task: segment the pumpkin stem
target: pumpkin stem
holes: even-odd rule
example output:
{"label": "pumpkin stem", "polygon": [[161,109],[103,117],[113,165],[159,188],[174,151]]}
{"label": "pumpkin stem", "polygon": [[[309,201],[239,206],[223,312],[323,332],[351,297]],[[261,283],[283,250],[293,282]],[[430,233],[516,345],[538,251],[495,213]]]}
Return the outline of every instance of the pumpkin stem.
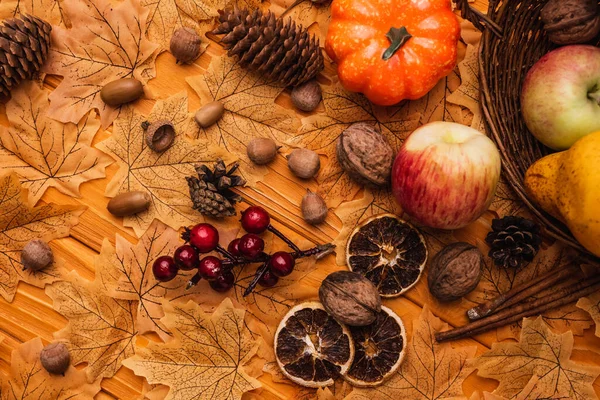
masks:
{"label": "pumpkin stem", "polygon": [[407,30],[406,27],[403,26],[399,28],[391,27],[386,36],[390,40],[391,44],[382,55],[383,60],[387,60],[391,58],[395,54],[397,50],[405,44],[412,36]]}

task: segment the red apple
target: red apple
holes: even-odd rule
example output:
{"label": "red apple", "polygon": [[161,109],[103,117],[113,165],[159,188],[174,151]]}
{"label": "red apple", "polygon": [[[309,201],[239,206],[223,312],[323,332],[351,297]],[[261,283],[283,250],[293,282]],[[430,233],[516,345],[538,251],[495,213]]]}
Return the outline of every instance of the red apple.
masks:
{"label": "red apple", "polygon": [[500,155],[495,145],[488,137],[476,130],[460,124],[447,122],[434,122],[423,126],[413,132],[406,140],[395,159],[392,171],[392,188],[396,199],[406,213],[422,225],[442,229],[457,229],[472,223],[488,209],[494,197],[501,170],[501,162]]}

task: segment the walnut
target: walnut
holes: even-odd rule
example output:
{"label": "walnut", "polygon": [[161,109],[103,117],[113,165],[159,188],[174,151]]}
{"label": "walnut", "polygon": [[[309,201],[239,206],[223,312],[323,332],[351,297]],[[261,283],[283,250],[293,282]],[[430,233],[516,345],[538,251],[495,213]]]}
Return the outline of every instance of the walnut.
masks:
{"label": "walnut", "polygon": [[351,326],[365,326],[370,324],[376,319],[377,315],[381,309],[381,299],[377,289],[373,283],[365,277],[360,274],[349,271],[338,271],[330,274],[324,279],[319,290],[319,297],[326,311],[338,321]]}
{"label": "walnut", "polygon": [[393,151],[384,136],[380,133],[372,126],[366,123],[355,123],[345,130],[339,137],[336,148],[336,152],[339,163],[349,176],[354,180],[363,185],[384,186],[389,183],[393,158]]}
{"label": "walnut", "polygon": [[600,31],[600,14],[597,0],[550,0],[541,11],[541,17],[544,24],[544,28],[548,34],[549,39],[555,44],[562,45],[585,43],[594,38]]}
{"label": "walnut", "polygon": [[457,242],[449,245],[442,249],[433,259],[429,268],[428,281],[429,290],[434,297],[441,301],[451,301],[459,299],[475,289],[480,280],[482,271],[483,256],[478,248],[467,243],[461,242]]}

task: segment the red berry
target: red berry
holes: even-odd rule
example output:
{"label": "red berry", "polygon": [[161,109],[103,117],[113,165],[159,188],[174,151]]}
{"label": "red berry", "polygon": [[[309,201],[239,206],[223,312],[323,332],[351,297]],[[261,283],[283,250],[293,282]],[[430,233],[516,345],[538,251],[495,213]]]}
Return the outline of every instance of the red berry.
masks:
{"label": "red berry", "polygon": [[275,286],[278,282],[279,278],[270,271],[268,269],[263,275],[260,279],[259,278],[258,284],[264,287],[271,287]]}
{"label": "red berry", "polygon": [[225,292],[231,289],[235,282],[235,277],[232,271],[227,271],[215,279],[209,282],[209,286],[210,285],[212,289],[218,292]]}
{"label": "red berry", "polygon": [[152,269],[154,275],[156,280],[163,282],[168,282],[175,278],[178,272],[178,268],[172,256],[161,256],[155,260]]}
{"label": "red berry", "polygon": [[264,248],[264,243],[263,239],[256,235],[249,232],[240,238],[239,246],[239,250],[241,254],[249,259],[253,259],[263,252]]}
{"label": "red berry", "polygon": [[250,233],[258,234],[262,233],[267,229],[270,224],[270,217],[268,213],[264,208],[257,206],[251,206],[245,210],[242,214],[241,219],[241,224],[244,230]]}
{"label": "red berry", "polygon": [[186,271],[192,270],[198,267],[199,263],[199,255],[195,248],[189,245],[183,245],[176,249],[174,256],[174,260],[179,269]]}
{"label": "red berry", "polygon": [[275,252],[271,257],[269,266],[271,271],[275,275],[279,277],[283,277],[288,275],[292,273],[295,265],[295,261],[293,257],[289,253],[285,252]]}
{"label": "red berry", "polygon": [[214,256],[207,256],[201,260],[198,269],[199,273],[201,277],[208,280],[212,280],[218,278],[222,273],[222,263],[220,259]]}
{"label": "red berry", "polygon": [[201,223],[193,227],[189,232],[189,240],[190,244],[194,247],[201,253],[207,253],[213,251],[217,246],[219,242],[219,234],[216,228],[209,224],[205,223]]}
{"label": "red berry", "polygon": [[241,251],[240,253],[239,247],[240,239],[238,238],[236,239],[235,239],[229,244],[227,249],[229,253],[236,257],[238,257],[242,256]]}

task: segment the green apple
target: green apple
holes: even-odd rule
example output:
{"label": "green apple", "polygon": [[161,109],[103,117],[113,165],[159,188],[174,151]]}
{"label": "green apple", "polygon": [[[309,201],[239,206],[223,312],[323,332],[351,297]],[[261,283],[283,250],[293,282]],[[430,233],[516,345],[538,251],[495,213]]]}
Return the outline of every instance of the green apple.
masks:
{"label": "green apple", "polygon": [[541,58],[529,71],[523,84],[521,95],[522,114],[529,131],[541,142],[554,150],[564,150],[570,148],[577,140],[586,135],[600,130],[600,48],[587,45],[573,45],[559,48],[550,52]]}

